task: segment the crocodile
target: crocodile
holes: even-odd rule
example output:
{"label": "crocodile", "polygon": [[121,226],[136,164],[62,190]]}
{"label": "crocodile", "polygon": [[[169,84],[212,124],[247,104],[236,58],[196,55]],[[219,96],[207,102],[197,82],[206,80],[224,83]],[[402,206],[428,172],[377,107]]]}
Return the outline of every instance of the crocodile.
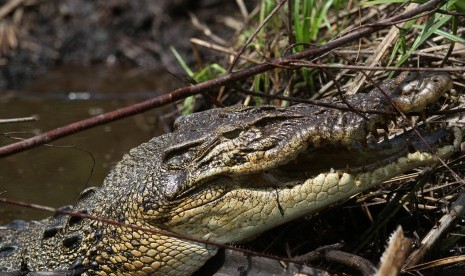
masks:
{"label": "crocodile", "polygon": [[[397,118],[396,112],[419,114],[432,106],[451,88],[452,82],[448,73],[409,73],[384,82],[369,92],[319,101],[319,105],[299,104],[288,107],[262,106],[255,107],[235,106],[209,110],[178,118],[174,124],[174,131],[155,138],[131,150],[111,171],[100,188],[88,188],[82,192],[77,203],[65,209],[119,222],[119,225],[58,213],[47,219],[31,222],[15,221],[0,228],[0,271],[27,273],[33,271],[65,271],[71,274],[98,275],[188,275],[194,272],[216,253],[217,246],[181,238],[177,235],[187,236],[220,244],[242,242],[266,230],[300,217],[311,214],[414,168],[435,163],[440,158],[447,158],[458,149],[462,138],[462,129],[452,127],[435,130],[420,126],[416,128],[424,136],[427,146],[411,131],[378,141],[376,132]],[[328,108],[328,104],[338,105],[346,109]],[[147,232],[139,228],[150,228],[156,231]],[[166,231],[177,234],[167,236]],[[379,112],[362,112],[373,109]]]}

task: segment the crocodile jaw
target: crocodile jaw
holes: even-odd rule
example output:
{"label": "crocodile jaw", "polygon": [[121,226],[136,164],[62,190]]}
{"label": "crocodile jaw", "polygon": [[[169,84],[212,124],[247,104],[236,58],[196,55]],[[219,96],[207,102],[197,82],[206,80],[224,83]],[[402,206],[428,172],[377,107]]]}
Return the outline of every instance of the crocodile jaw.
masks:
{"label": "crocodile jaw", "polygon": [[[183,206],[170,221],[177,223],[169,225],[169,230],[217,242],[224,243],[238,242],[254,236],[264,231],[292,220],[315,212],[356,194],[375,186],[393,177],[415,168],[432,164],[437,162],[439,158],[448,158],[453,152],[457,151],[462,141],[462,131],[454,127],[453,132],[454,139],[451,144],[436,148],[435,154],[423,151],[418,151],[410,153],[374,170],[358,173],[349,173],[341,171],[322,173],[290,187],[243,188],[233,189],[217,200],[207,203],[209,212],[204,212],[206,206],[190,209]],[[227,180],[219,180],[218,185],[231,185],[231,183],[220,183]],[[202,225],[202,227],[192,227],[195,225]]]}

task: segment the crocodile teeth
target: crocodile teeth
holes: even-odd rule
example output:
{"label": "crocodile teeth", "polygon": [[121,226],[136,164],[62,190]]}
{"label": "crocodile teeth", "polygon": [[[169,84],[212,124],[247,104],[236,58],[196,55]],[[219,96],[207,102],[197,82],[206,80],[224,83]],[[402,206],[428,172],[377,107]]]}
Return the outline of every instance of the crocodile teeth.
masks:
{"label": "crocodile teeth", "polygon": [[389,139],[388,132],[386,131],[384,131],[383,134],[384,141],[388,141]]}
{"label": "crocodile teeth", "polygon": [[[444,142],[442,138],[439,138],[437,142],[439,146],[443,146],[444,144]],[[450,136],[449,136],[445,138],[447,139],[445,140],[450,140]]]}
{"label": "crocodile teeth", "polygon": [[347,164],[346,168],[344,170],[345,173],[350,174],[351,172],[351,170],[348,164]]}
{"label": "crocodile teeth", "polygon": [[405,142],[407,146],[409,154],[410,153],[415,153],[417,151],[415,147],[410,140],[411,139],[406,139]]}

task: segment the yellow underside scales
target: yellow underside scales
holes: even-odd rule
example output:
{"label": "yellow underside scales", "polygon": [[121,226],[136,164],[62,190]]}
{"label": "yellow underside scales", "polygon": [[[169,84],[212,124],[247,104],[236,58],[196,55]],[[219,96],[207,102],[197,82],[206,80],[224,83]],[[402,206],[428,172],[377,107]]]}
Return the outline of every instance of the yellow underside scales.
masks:
{"label": "yellow underside scales", "polygon": [[[262,190],[250,189],[241,189],[228,193],[224,199],[209,212],[210,216],[203,221],[215,230],[215,237],[210,232],[202,238],[218,242],[230,242],[239,239],[237,235],[248,236],[257,234],[275,225],[306,215],[311,214],[356,194],[364,191],[396,176],[418,167],[434,164],[440,159],[448,158],[454,152],[458,150],[462,141],[463,134],[461,129],[453,128],[454,140],[452,144],[437,148],[434,154],[422,151],[407,154],[392,162],[371,171],[355,174],[338,171],[320,174],[315,177],[308,179],[304,182],[291,188],[270,188]],[[256,225],[250,224],[257,221]],[[244,217],[248,218],[245,222]]]}

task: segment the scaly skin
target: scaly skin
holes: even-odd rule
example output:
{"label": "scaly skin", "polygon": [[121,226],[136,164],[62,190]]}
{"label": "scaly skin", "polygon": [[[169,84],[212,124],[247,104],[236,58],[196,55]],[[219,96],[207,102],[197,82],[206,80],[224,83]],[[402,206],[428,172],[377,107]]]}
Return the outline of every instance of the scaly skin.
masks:
{"label": "scaly skin", "polygon": [[[304,215],[310,214],[414,168],[436,162],[438,157],[447,158],[457,149],[463,136],[459,129],[446,130],[435,134],[423,133],[430,139],[436,155],[427,152],[421,144],[416,144],[417,151],[409,154],[405,148],[405,139],[416,140],[412,133],[407,133],[392,141],[379,144],[367,143],[366,138],[368,134],[385,125],[391,118],[381,114],[359,114],[352,112],[300,104],[288,108],[240,106],[211,110],[180,118],[175,122],[175,132],[158,137],[131,150],[106,178],[102,187],[84,191],[79,201],[72,209],[96,216],[154,229],[160,229],[220,243],[233,243],[247,239],[261,232]],[[158,235],[80,218],[58,215],[39,222],[10,224],[0,229],[0,271],[74,271],[100,275],[190,275],[217,251],[214,247],[162,235]],[[435,102],[451,88],[451,78],[444,74],[413,74],[388,81],[381,85],[395,104],[405,113],[422,111],[430,104]],[[394,112],[394,108],[382,93],[375,89],[369,93],[347,97],[346,101],[355,108]],[[453,136],[452,143],[440,146],[436,145],[437,136]],[[341,157],[339,162],[324,159],[336,150]],[[379,167],[372,167],[367,163],[378,163]],[[328,165],[312,166],[325,161]]]}

